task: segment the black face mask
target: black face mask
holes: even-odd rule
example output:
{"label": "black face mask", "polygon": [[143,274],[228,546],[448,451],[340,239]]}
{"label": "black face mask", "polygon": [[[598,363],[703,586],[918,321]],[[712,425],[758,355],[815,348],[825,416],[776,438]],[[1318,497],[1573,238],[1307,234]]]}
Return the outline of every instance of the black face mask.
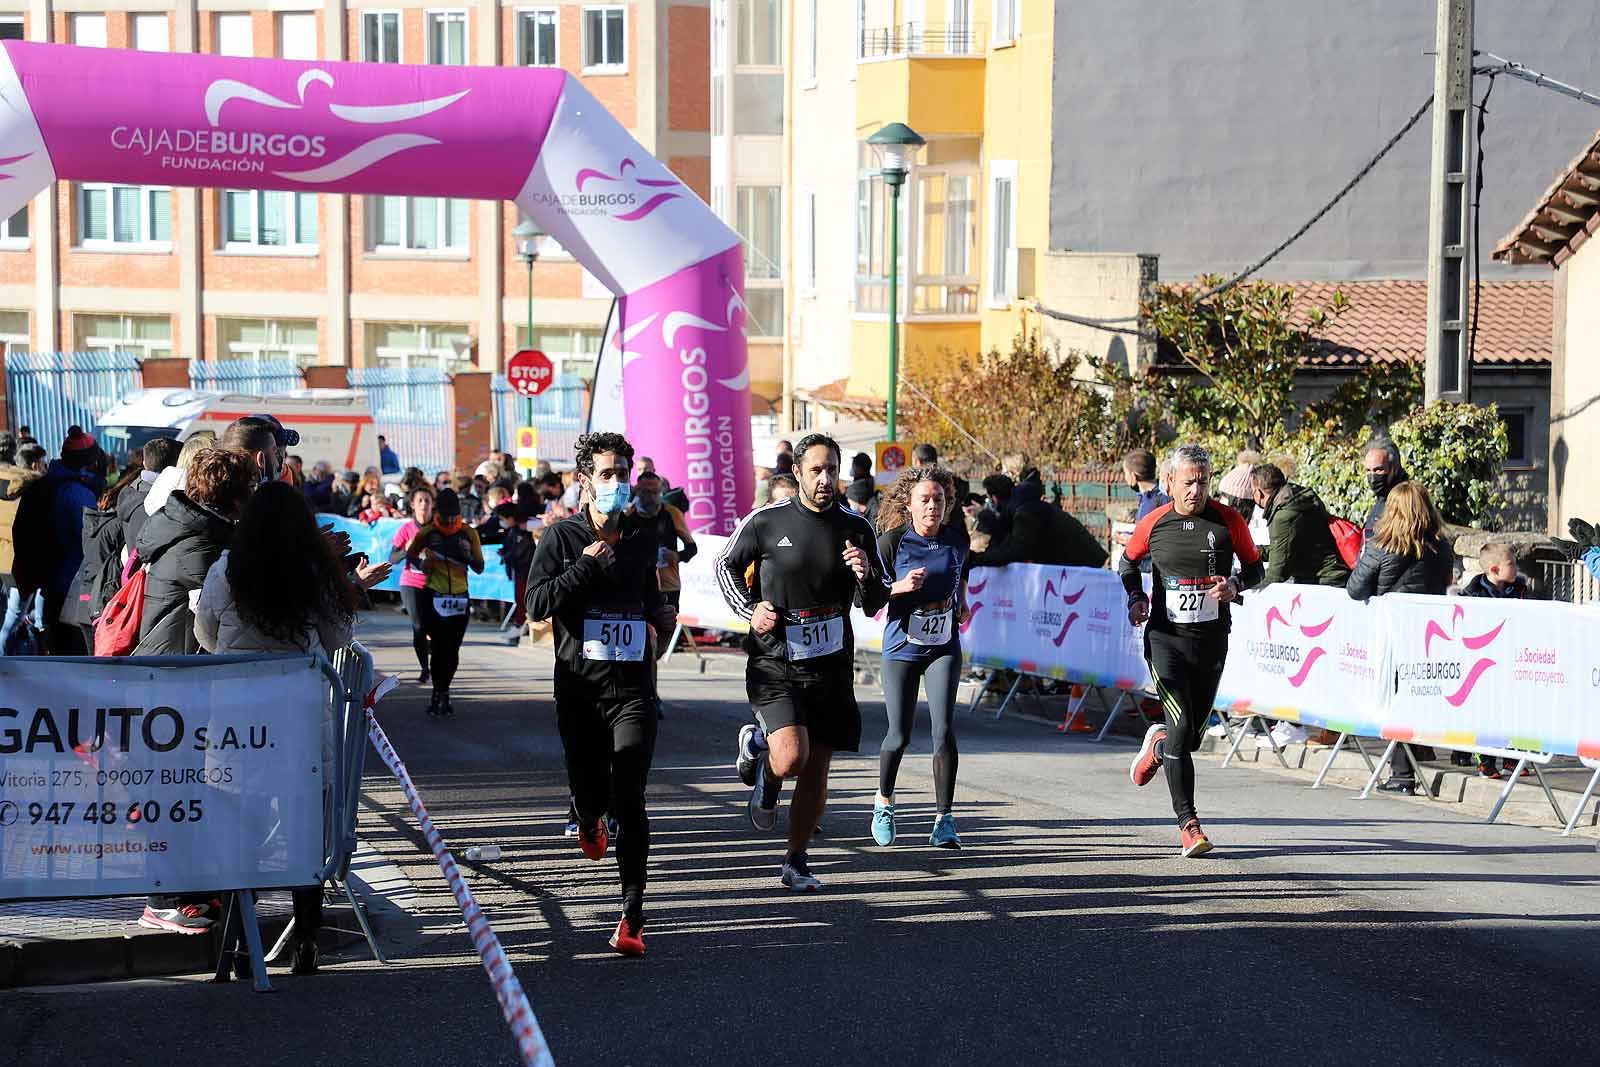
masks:
{"label": "black face mask", "polygon": [[1387,474],[1377,473],[1369,473],[1366,477],[1367,484],[1374,493],[1382,493],[1388,486],[1389,479]]}

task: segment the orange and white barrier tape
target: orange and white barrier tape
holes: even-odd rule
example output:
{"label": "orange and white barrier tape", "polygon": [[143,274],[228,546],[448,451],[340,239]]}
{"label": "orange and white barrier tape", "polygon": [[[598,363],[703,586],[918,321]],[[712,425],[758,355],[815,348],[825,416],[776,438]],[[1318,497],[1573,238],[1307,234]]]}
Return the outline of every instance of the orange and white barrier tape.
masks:
{"label": "orange and white barrier tape", "polygon": [[503,1016],[518,1044],[523,1063],[529,1067],[554,1067],[554,1061],[534,1013],[497,937],[481,910],[454,859],[432,821],[406,769],[373,713],[374,704],[393,686],[393,679],[386,679],[387,684],[374,689],[365,702],[369,739],[387,767],[403,787],[410,809],[417,820],[466,921],[469,934],[498,998]]}

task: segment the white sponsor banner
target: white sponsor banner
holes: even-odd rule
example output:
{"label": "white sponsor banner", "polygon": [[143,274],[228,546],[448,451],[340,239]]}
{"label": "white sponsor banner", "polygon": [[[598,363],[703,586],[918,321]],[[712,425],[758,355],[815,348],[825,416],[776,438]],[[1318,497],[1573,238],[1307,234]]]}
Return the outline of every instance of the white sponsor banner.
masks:
{"label": "white sponsor banner", "polygon": [[[680,566],[681,591],[679,619],[686,626],[740,633],[748,632],[748,623],[730,608],[722,594],[715,571],[717,559],[728,539],[718,535],[696,535],[698,550],[694,559]],[[876,617],[867,617],[859,607],[854,607],[849,615],[856,648],[881,652],[884,628],[884,611],[880,610]]]}
{"label": "white sponsor banner", "polygon": [[328,682],[313,660],[303,657],[276,658],[155,668],[112,659],[86,663],[0,657],[0,898],[74,897],[303,886],[314,883],[323,863],[321,737]]}
{"label": "white sponsor banner", "polygon": [[1240,711],[1254,710],[1282,718],[1369,736],[1376,734],[1381,724],[1386,676],[1380,614],[1363,602],[1352,600],[1342,588],[1279,584],[1245,594],[1243,602],[1233,608],[1228,658],[1217,700],[1218,706]]}
{"label": "white sponsor banner", "polygon": [[1442,744],[1600,756],[1600,616],[1590,609],[1560,603],[1392,594],[1374,601],[1372,607],[1384,616],[1392,668],[1385,736]]}
{"label": "white sponsor banner", "polygon": [[968,601],[972,613],[963,631],[963,643],[972,662],[1099,686],[1132,689],[1147,687],[1149,674],[1143,656],[1141,632],[1128,623],[1125,592],[1119,577],[1107,570],[1024,564],[1015,564],[1000,568],[975,567],[968,578]]}

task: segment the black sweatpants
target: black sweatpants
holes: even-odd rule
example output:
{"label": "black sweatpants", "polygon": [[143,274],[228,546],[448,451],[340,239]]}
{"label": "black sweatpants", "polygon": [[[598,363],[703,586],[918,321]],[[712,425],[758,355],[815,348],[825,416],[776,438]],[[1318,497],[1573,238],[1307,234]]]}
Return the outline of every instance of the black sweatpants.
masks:
{"label": "black sweatpants", "polygon": [[1162,750],[1164,770],[1175,814],[1180,826],[1197,816],[1194,800],[1195,778],[1192,753],[1200,747],[1220,683],[1227,652],[1227,633],[1201,638],[1150,631],[1146,633],[1146,653],[1156,690],[1165,710],[1168,736]]}
{"label": "black sweatpants", "polygon": [[428,667],[431,671],[433,692],[439,697],[448,696],[450,687],[459,665],[460,651],[470,618],[470,612],[452,616],[440,616],[433,608],[434,594],[426,590],[418,590],[418,601],[428,642]]}
{"label": "black sweatpants", "polygon": [[425,625],[422,601],[430,596],[427,590],[403,586],[400,589],[401,599],[411,625],[413,637],[413,646],[420,668],[425,671],[429,670],[429,641]]}
{"label": "black sweatpants", "polygon": [[646,869],[649,851],[649,825],[645,802],[645,791],[657,734],[657,708],[645,674],[639,683],[620,685],[586,680],[558,666],[555,681],[555,696],[559,731],[565,752],[569,783],[580,826],[587,831],[608,812],[620,824],[616,850],[623,895],[642,894],[647,881]]}
{"label": "black sweatpants", "polygon": [[930,660],[913,662],[883,658],[881,668],[888,729],[880,750],[880,795],[893,797],[899,767],[908,745],[915,719],[919,683],[925,683],[932,727],[933,767],[937,812],[942,814],[951,812],[959,758],[954,731],[954,717],[962,657],[959,651]]}

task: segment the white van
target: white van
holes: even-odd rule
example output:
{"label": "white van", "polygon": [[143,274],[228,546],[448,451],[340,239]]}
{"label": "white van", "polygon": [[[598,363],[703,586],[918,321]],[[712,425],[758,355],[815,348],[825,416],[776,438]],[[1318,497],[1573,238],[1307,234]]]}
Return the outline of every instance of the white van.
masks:
{"label": "white van", "polygon": [[170,388],[153,388],[130,392],[95,420],[103,447],[119,456],[141,447],[154,436],[174,436],[183,441],[198,431],[210,430],[220,437],[233,420],[250,415],[271,415],[300,435],[300,443],[289,450],[302,459],[307,470],[320,461],[327,461],[335,472],[350,470],[361,472],[380,463],[376,429],[365,396],[353,390],[303,389],[279,394],[263,395]]}

